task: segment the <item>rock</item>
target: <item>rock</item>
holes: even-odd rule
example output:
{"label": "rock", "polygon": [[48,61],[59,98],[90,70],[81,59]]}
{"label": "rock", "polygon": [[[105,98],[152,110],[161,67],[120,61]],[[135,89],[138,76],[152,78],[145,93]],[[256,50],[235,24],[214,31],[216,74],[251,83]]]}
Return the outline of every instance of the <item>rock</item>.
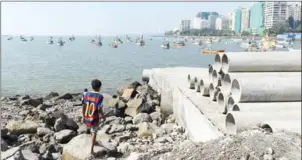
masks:
{"label": "rock", "polygon": [[99,141],[106,142],[111,140],[111,136],[110,135],[103,132],[97,132],[96,140]]}
{"label": "rock", "polygon": [[78,134],[82,134],[86,132],[87,128],[88,127],[84,124],[82,124],[81,126],[80,124],[78,131],[77,129]]}
{"label": "rock", "polygon": [[131,99],[135,97],[134,93],[135,93],[133,88],[126,88],[125,90],[124,88],[122,95],[121,94],[121,99],[126,102],[127,102]]}
{"label": "rock", "polygon": [[30,96],[29,95],[25,95],[20,98],[22,100],[30,99]]}
{"label": "rock", "polygon": [[44,100],[48,100],[54,98],[54,97],[58,97],[60,95],[56,92],[51,92],[50,94],[45,97],[44,96]]}
{"label": "rock", "polygon": [[1,151],[6,151],[8,148],[8,144],[7,146],[6,140],[5,142],[2,138],[1,141]]}
{"label": "rock", "polygon": [[137,109],[137,113],[148,113],[149,114],[155,111],[155,105],[154,107],[152,106],[144,100],[143,100],[141,104]]}
{"label": "rock", "polygon": [[123,118],[114,116],[110,116],[106,118],[105,124],[123,124],[124,120]]}
{"label": "rock", "polygon": [[179,133],[184,133],[185,132],[185,128],[181,126],[175,125],[173,127],[173,131]]}
{"label": "rock", "polygon": [[37,132],[38,124],[35,122],[28,120],[21,120],[19,121],[11,121],[6,125],[8,126],[6,126],[9,131],[9,132],[17,134],[35,133]]}
{"label": "rock", "polygon": [[138,126],[136,125],[131,124],[127,124],[126,126],[126,130],[131,131],[137,131],[138,130]]}
{"label": "rock", "polygon": [[161,127],[164,131],[168,133],[172,133],[173,131],[173,127],[177,124],[173,123],[166,123],[162,125],[161,126]]}
{"label": "rock", "polygon": [[125,124],[132,124],[133,123],[132,120],[133,118],[129,116],[127,116],[124,118]]}
{"label": "rock", "polygon": [[123,142],[129,140],[131,138],[131,134],[129,133],[125,133],[121,136],[118,136],[115,138],[117,142],[120,142],[118,143]]}
{"label": "rock", "polygon": [[37,106],[37,108],[44,111],[48,108],[52,107],[52,105],[44,104],[39,104],[41,105]]}
{"label": "rock", "polygon": [[[91,138],[90,135],[84,134],[82,134],[75,137],[68,143],[63,147],[62,160],[76,160],[74,159],[80,160],[84,160],[89,158],[90,156]],[[110,150],[98,145],[94,145],[94,150],[96,157],[100,157],[100,158],[110,154]]]}
{"label": "rock", "polygon": [[163,123],[163,118],[164,118],[162,113],[158,112],[154,112],[150,114],[150,118],[151,116],[152,120],[156,120],[159,124],[159,125]]}
{"label": "rock", "polygon": [[54,132],[48,128],[44,127],[41,127],[37,128],[37,135],[39,136],[43,136],[47,134],[52,135]]}
{"label": "rock", "polygon": [[128,160],[143,160],[142,155],[143,157],[142,153],[134,152],[133,152],[129,155],[130,156],[125,159]]}
{"label": "rock", "polygon": [[25,160],[25,159],[21,151],[19,150],[13,155],[13,159],[16,160]]}
{"label": "rock", "polygon": [[122,144],[121,142],[117,148],[117,151],[123,153],[129,152],[128,151],[130,147],[130,144],[127,142],[123,142]]}
{"label": "rock", "polygon": [[105,116],[113,116],[120,117],[124,117],[124,112],[116,107],[111,107],[109,108],[104,108],[104,111],[103,109]]}
{"label": "rock", "polygon": [[118,106],[115,106],[119,109],[125,109],[127,107],[126,103],[122,102],[124,101],[119,100],[116,105]]}
{"label": "rock", "polygon": [[54,134],[55,140],[59,142],[60,143],[66,143],[70,141],[75,135],[76,137],[76,133],[74,131],[67,129],[63,130],[62,130]]}
{"label": "rock", "polygon": [[19,113],[20,116],[24,116],[24,117],[28,115],[29,115],[30,111],[28,110],[24,110],[20,112]]}
{"label": "rock", "polygon": [[44,123],[50,126],[54,126],[56,121],[56,118],[53,113],[44,113],[46,114],[41,115],[43,114],[40,114],[40,118],[42,121]]}
{"label": "rock", "polygon": [[21,150],[21,152],[23,156],[24,160],[39,160],[40,159],[38,154],[33,153],[32,151],[28,149],[23,149],[25,150]]}
{"label": "rock", "polygon": [[155,142],[160,143],[173,142],[173,139],[170,137],[169,137],[165,136],[167,137],[159,137],[159,138],[155,140]]}
{"label": "rock", "polygon": [[7,136],[8,132],[8,129],[6,128],[1,128],[1,137],[3,137]]}
{"label": "rock", "polygon": [[274,154],[274,150],[270,147],[266,149],[266,154],[273,155]]}
{"label": "rock", "polygon": [[104,98],[103,101],[103,109],[109,108],[112,107],[116,107],[117,104],[119,100],[117,99],[119,98],[114,98],[111,96],[106,94],[102,94]]}
{"label": "rock", "polygon": [[21,106],[28,105],[36,107],[41,104],[43,103],[43,99],[41,98],[37,99],[30,99],[22,100],[21,102]]}
{"label": "rock", "polygon": [[57,160],[61,159],[60,158],[60,154],[58,153],[51,153],[52,157],[52,159]]}
{"label": "rock", "polygon": [[275,160],[273,156],[269,154],[264,154],[263,159],[264,160]]}
{"label": "rock", "polygon": [[126,129],[124,125],[112,125],[110,130],[109,133],[110,134],[118,132],[122,132],[126,130],[124,129]]}
{"label": "rock", "polygon": [[70,118],[66,118],[68,119],[64,122],[66,122],[65,125],[67,129],[72,129],[70,130],[76,131],[80,128],[79,127],[76,122],[72,119]]}
{"label": "rock", "polygon": [[47,147],[45,143],[44,143],[40,146],[39,151],[40,152],[38,153],[43,154],[47,151]]}
{"label": "rock", "polygon": [[73,96],[69,93],[67,93],[63,95],[58,97],[56,100],[65,99],[63,100],[68,100],[73,99]]}
{"label": "rock", "polygon": [[66,129],[65,122],[63,119],[64,118],[61,118],[57,119],[54,125],[55,132],[56,130],[57,132],[62,130],[65,129]]}
{"label": "rock", "polygon": [[107,160],[118,160],[114,157],[108,157]]}
{"label": "rock", "polygon": [[147,122],[143,122],[139,124],[139,129],[137,134],[139,138],[140,136],[140,138],[143,137],[153,137],[155,133],[155,129]]}
{"label": "rock", "polygon": [[136,115],[133,120],[133,124],[137,124],[143,122],[152,122],[152,120],[150,116],[148,115],[150,114],[144,113],[140,113]]}
{"label": "rock", "polygon": [[137,111],[138,107],[142,104],[143,100],[140,98],[136,99],[132,99],[127,102],[127,106],[128,106],[125,111],[125,114],[130,116],[133,117],[136,115],[137,115],[138,112]]}

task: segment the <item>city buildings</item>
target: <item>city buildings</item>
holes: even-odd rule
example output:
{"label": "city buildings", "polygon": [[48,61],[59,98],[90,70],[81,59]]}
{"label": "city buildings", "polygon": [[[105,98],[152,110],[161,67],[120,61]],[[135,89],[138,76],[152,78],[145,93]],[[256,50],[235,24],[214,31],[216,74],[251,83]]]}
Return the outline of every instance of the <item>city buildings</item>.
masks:
{"label": "city buildings", "polygon": [[249,9],[250,9],[249,28],[250,33],[254,34],[263,35],[264,27],[264,2],[255,2],[257,3],[253,3]]}
{"label": "city buildings", "polygon": [[216,18],[217,20],[218,14],[217,12],[198,12],[196,15],[195,19],[194,17],[193,28],[196,29],[211,28],[215,28]]}
{"label": "city buildings", "polygon": [[186,31],[190,30],[191,22],[190,20],[181,20],[180,25],[180,30],[182,31]]}
{"label": "city buildings", "polygon": [[241,31],[241,23],[242,15],[241,8],[237,9],[235,11],[235,30],[234,28],[235,33],[240,33]]}
{"label": "city buildings", "polygon": [[217,17],[218,19],[218,15],[209,15],[208,19],[210,26],[210,28],[215,28],[216,22]]}
{"label": "city buildings", "polygon": [[242,8],[241,11],[241,32],[246,31],[247,31],[249,27],[250,17],[250,10],[246,8]]}
{"label": "city buildings", "polygon": [[216,20],[216,24],[215,29],[218,30],[229,30],[230,29],[229,26],[229,21],[227,17],[218,17]]}
{"label": "city buildings", "polygon": [[216,16],[220,15],[216,12],[199,12],[196,14],[196,18],[198,18],[202,19],[209,20],[209,16],[211,15],[215,15],[213,16],[217,15]]}
{"label": "city buildings", "polygon": [[196,29],[201,29],[201,18],[196,17],[195,19],[194,17],[193,24],[193,28]]}
{"label": "city buildings", "polygon": [[228,15],[229,25],[229,29],[233,31],[235,30],[235,12],[229,12]]}
{"label": "city buildings", "polygon": [[273,2],[267,1],[265,2],[264,3],[264,25],[266,29],[268,29],[272,27],[272,26],[277,24],[281,22],[284,22],[287,18],[287,2]]}
{"label": "city buildings", "polygon": [[297,20],[301,21],[301,5],[297,4],[291,4],[293,5],[289,5],[287,6],[287,10],[286,19],[290,17],[291,15],[295,21],[299,21]]}

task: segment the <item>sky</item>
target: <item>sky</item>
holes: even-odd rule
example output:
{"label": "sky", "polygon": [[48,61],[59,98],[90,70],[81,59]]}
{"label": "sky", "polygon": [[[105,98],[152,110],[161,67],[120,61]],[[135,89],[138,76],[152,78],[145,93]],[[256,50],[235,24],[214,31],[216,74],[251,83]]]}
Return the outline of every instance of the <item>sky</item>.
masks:
{"label": "sky", "polygon": [[111,36],[129,34],[156,34],[163,33],[168,30],[179,27],[180,20],[185,19],[193,20],[197,13],[201,11],[216,11],[221,15],[225,15],[229,12],[234,10],[239,7],[249,7],[253,2],[2,2],[1,7],[1,34],[6,35],[90,35],[100,34],[104,36]]}

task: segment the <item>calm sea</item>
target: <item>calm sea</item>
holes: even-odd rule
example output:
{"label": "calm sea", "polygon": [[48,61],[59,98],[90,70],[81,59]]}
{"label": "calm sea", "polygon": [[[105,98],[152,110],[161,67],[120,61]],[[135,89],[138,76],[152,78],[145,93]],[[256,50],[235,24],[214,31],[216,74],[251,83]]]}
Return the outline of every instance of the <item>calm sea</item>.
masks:
{"label": "calm sea", "polygon": [[[167,50],[160,48],[163,38],[146,38],[146,45],[142,47],[138,46],[133,43],[126,42],[117,48],[110,48],[108,45],[115,37],[105,37],[103,41],[103,46],[101,47],[89,43],[90,37],[76,37],[75,41],[70,42],[66,42],[64,46],[50,45],[44,43],[48,37],[34,37],[33,41],[23,42],[17,37],[9,41],[2,37],[1,42],[1,61],[2,95],[25,94],[43,95],[53,91],[61,93],[68,93],[80,92],[85,88],[90,88],[90,83],[92,79],[97,78],[103,82],[102,91],[110,94],[115,93],[116,89],[125,84],[136,80],[140,81],[143,69],[159,67],[188,66],[186,67],[207,67],[212,61],[212,56],[202,54],[199,46],[194,45],[189,41],[185,47],[181,48],[172,47],[171,49]],[[224,49],[227,51],[244,51],[238,44],[232,43],[227,44],[223,43],[218,43],[211,46],[215,49]],[[63,40],[67,41],[67,37],[63,37]]]}

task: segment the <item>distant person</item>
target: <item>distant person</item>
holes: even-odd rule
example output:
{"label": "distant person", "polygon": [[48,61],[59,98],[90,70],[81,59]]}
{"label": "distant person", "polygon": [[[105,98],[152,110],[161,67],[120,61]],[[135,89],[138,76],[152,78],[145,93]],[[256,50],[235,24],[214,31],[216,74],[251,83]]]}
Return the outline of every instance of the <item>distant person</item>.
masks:
{"label": "distant person", "polygon": [[88,130],[89,129],[90,130],[92,138],[92,141],[91,150],[90,150],[92,157],[94,153],[93,150],[96,140],[96,136],[98,129],[100,118],[103,118],[104,122],[106,119],[102,109],[103,105],[103,95],[102,95],[99,93],[102,85],[101,81],[97,79],[93,79],[95,80],[92,80],[91,84],[93,91],[88,92],[88,90],[84,96],[83,94],[82,106],[83,104],[83,121],[86,125]]}

